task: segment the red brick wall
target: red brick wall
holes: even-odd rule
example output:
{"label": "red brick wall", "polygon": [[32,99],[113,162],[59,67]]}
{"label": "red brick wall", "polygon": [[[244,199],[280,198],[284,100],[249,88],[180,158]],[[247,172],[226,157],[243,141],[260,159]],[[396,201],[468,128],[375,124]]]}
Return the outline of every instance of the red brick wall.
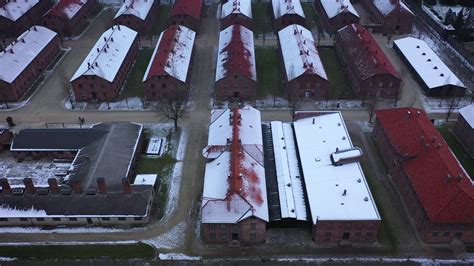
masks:
{"label": "red brick wall", "polygon": [[200,25],[200,21],[190,16],[184,15],[176,15],[174,16],[169,18],[169,23],[168,23],[170,26],[175,25],[183,25],[189,28],[197,33],[199,30]]}
{"label": "red brick wall", "polygon": [[79,34],[86,22],[87,18],[90,14],[96,7],[96,0],[88,0],[85,5],[81,8],[75,16],[69,20],[61,16],[49,15],[43,16],[41,24],[45,26],[63,36],[73,36]]}
{"label": "red brick wall", "polygon": [[335,243],[340,241],[345,240],[355,243],[365,243],[376,242],[377,240],[378,231],[380,226],[380,221],[318,221],[316,225],[314,225],[313,230],[313,241],[320,243]]}
{"label": "red brick wall", "polygon": [[167,99],[175,99],[173,98],[182,99],[186,99],[189,93],[189,82],[184,83],[177,79],[168,75],[156,76],[151,78],[144,82],[144,95],[146,100],[153,101]]}
{"label": "red brick wall", "polygon": [[384,33],[406,34],[411,32],[412,27],[415,19],[415,15],[404,12],[395,12],[395,11],[383,18],[383,23]]}
{"label": "red brick wall", "polygon": [[16,37],[37,23],[41,18],[52,6],[52,1],[46,0],[42,0],[17,20],[13,22],[10,20],[0,16],[0,32],[8,36],[12,36]]}
{"label": "red brick wall", "polygon": [[204,242],[209,243],[219,244],[223,244],[231,242],[233,234],[239,239],[234,241],[240,242],[242,244],[248,244],[261,243],[265,242],[266,238],[266,223],[259,219],[251,217],[244,220],[236,224],[209,224],[203,223],[201,232]]}
{"label": "red brick wall", "polygon": [[329,92],[329,82],[315,74],[308,75],[304,74],[286,83],[287,94],[290,101],[294,101],[303,100],[305,97],[305,92],[308,98],[315,99],[325,99]]}
{"label": "red brick wall", "polygon": [[15,151],[13,153],[15,157],[15,158],[22,159],[30,157],[30,158],[37,159],[48,157],[52,158],[69,159],[74,159],[76,155],[77,151],[47,151],[49,152],[43,151],[37,151],[19,152]]}
{"label": "red brick wall", "polygon": [[5,144],[9,144],[11,141],[13,137],[13,133],[11,132],[7,129],[2,129],[4,130],[0,130],[0,151],[3,150],[3,145]]}
{"label": "red brick wall", "polygon": [[253,24],[252,19],[245,16],[241,14],[231,14],[229,15],[223,19],[221,19],[221,30],[222,30],[232,25],[236,24],[241,25],[251,30],[253,30]]}
{"label": "red brick wall", "polygon": [[297,24],[306,27],[305,17],[304,19],[303,17],[293,14],[289,15],[285,15],[275,20],[274,25],[275,29],[277,32],[286,27],[293,24]]}
{"label": "red brick wall", "polygon": [[[221,100],[232,100],[251,101],[255,100],[257,87],[257,82],[245,76],[237,76],[231,75],[233,76],[228,76],[216,82],[215,89],[216,99]],[[237,91],[239,93],[238,97],[233,97]]]}
{"label": "red brick wall", "polygon": [[457,138],[461,143],[466,151],[469,153],[472,158],[474,158],[474,130],[467,122],[464,118],[463,116],[459,115],[458,119],[453,130]]}
{"label": "red brick wall", "polygon": [[426,220],[422,227],[420,231],[421,236],[424,241],[430,243],[449,243],[455,238],[460,240],[465,243],[474,243],[474,224],[454,224],[432,223],[428,220]]}

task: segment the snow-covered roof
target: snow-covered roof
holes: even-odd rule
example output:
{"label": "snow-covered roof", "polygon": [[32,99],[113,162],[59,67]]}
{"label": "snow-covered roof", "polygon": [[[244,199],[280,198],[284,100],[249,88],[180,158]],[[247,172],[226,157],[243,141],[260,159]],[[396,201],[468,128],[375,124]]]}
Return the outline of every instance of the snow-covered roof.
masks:
{"label": "snow-covered roof", "polygon": [[245,27],[240,25],[235,24],[235,25],[230,26],[220,32],[218,56],[217,57],[216,76],[215,80],[217,81],[225,77],[232,75],[242,75],[256,81],[256,71],[255,56],[253,32]]}
{"label": "snow-covered roof", "polygon": [[292,80],[304,74],[314,74],[319,76],[322,78],[327,80],[327,76],[317,50],[316,45],[311,32],[305,28],[297,24],[293,24],[286,27],[278,32],[281,50],[282,52],[285,69],[288,81]]}
{"label": "snow-covered roof", "polygon": [[305,18],[305,15],[303,9],[299,0],[272,0],[272,3],[275,20],[285,15],[289,14],[293,14],[298,15],[304,18]]}
{"label": "snow-covered roof", "polygon": [[359,162],[348,163],[338,166],[333,165],[330,156],[336,149],[345,150],[353,147],[342,116],[340,112],[322,112],[309,117],[300,119],[294,122],[294,127],[309,205],[313,223],[316,224],[318,220],[380,220],[380,216]]}
{"label": "snow-covered roof", "polygon": [[222,19],[223,19],[231,14],[241,14],[249,18],[252,18],[252,13],[251,0],[230,0],[222,5],[221,18]]}
{"label": "snow-covered roof", "polygon": [[146,154],[152,155],[156,155],[160,156],[165,152],[166,144],[166,138],[160,137],[151,137],[149,141],[146,152]]}
{"label": "snow-covered roof", "polygon": [[427,45],[425,41],[411,37],[407,37],[393,41],[395,44],[429,89],[437,88],[441,86],[450,85],[466,88],[465,86],[451,70],[445,64],[431,48]]}
{"label": "snow-covered roof", "polygon": [[87,2],[87,0],[61,0],[55,4],[47,13],[46,15],[48,15],[61,16],[66,18],[69,19],[73,18],[79,11]]}
{"label": "snow-covered roof", "polygon": [[142,81],[147,80],[153,76],[158,75],[163,75],[167,74],[183,82],[186,82],[188,75],[196,33],[192,30],[182,25],[176,25],[178,26],[173,26],[162,32],[160,36],[149,64]]}
{"label": "snow-covered roof", "polygon": [[123,62],[137,37],[137,32],[123,25],[117,25],[112,27],[103,33],[71,79],[71,82],[84,75],[97,76],[102,78],[110,82],[113,82]]}
{"label": "snow-covered roof", "polygon": [[115,19],[122,15],[131,15],[137,17],[142,20],[145,20],[155,1],[151,0],[125,0],[123,4],[120,8],[118,12],[116,14],[114,18]]}
{"label": "snow-covered roof", "polygon": [[136,185],[149,185],[154,186],[158,177],[156,174],[140,174],[136,176],[133,184]]}
{"label": "snow-covered roof", "polygon": [[30,64],[38,55],[57,35],[57,33],[47,28],[40,26],[33,26],[17,38],[13,43],[6,47],[5,51],[0,52],[0,79],[8,83],[12,83]]}
{"label": "snow-covered roof", "polygon": [[306,209],[305,197],[302,182],[302,176],[299,169],[296,146],[293,134],[292,124],[275,121],[271,123],[272,138],[275,160],[278,187],[280,203],[281,217],[284,218],[293,218],[304,221],[308,220]]}
{"label": "snow-covered roof", "polygon": [[351,13],[356,16],[359,17],[359,15],[352,5],[349,0],[321,0],[322,7],[323,7],[328,17],[328,18],[332,18],[341,13],[347,12]]}
{"label": "snow-covered roof", "polygon": [[472,128],[474,128],[474,104],[472,104],[459,109],[460,116],[461,115],[471,127]]}
{"label": "snow-covered roof", "polygon": [[397,8],[401,11],[405,11],[410,13],[413,14],[413,12],[400,0],[372,0],[377,9],[380,11],[383,16],[385,16],[389,14],[394,10]]}
{"label": "snow-covered roof", "polygon": [[37,4],[39,3],[39,0],[20,0],[16,1],[13,1],[7,2],[4,6],[0,8],[0,16],[4,17],[12,21],[16,21],[22,16],[26,13]]}

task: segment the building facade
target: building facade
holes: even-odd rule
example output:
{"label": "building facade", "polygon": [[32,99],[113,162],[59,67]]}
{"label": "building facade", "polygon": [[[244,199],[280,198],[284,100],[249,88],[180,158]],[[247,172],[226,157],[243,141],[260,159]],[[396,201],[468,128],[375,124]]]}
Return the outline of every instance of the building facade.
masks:
{"label": "building facade", "polygon": [[349,0],[343,1],[345,0],[316,0],[315,3],[315,7],[318,12],[321,16],[321,21],[324,27],[327,32],[332,34],[345,26],[352,24],[359,24],[359,15],[352,5]]}
{"label": "building facade", "polygon": [[221,31],[235,24],[241,25],[248,29],[253,30],[252,8],[250,0],[231,0],[222,4],[221,19],[220,24],[221,22]]}
{"label": "building facade", "polygon": [[26,0],[22,1],[18,0],[19,1],[9,1],[4,4],[0,10],[0,33],[7,36],[11,36],[15,37],[19,35],[37,23],[43,15],[48,10],[52,7],[53,3],[52,1],[46,0],[41,1],[39,0]]}
{"label": "building facade", "polygon": [[130,28],[136,31],[141,35],[145,35],[149,33],[156,19],[159,15],[158,13],[160,4],[160,0],[151,1],[135,0],[128,0],[123,3],[121,7],[114,17],[114,24],[121,25],[125,25]]}
{"label": "building facade", "polygon": [[274,28],[276,32],[278,32],[283,29],[291,25],[296,24],[305,27],[306,25],[305,15],[303,9],[299,0],[290,0],[292,1],[284,0],[272,0],[273,15],[274,21]]}
{"label": "building facade", "polygon": [[42,19],[42,25],[43,25],[63,36],[74,36],[80,33],[81,30],[83,30],[88,18],[97,6],[96,0],[61,0],[54,5],[44,16]]}
{"label": "building facade", "polygon": [[453,130],[454,134],[462,145],[468,154],[474,159],[474,104],[472,104],[467,106],[460,109],[459,112],[459,116],[457,121]]}
{"label": "building facade", "polygon": [[404,4],[402,0],[360,0],[363,6],[374,15],[375,20],[380,23],[383,27],[379,30],[385,34],[407,34],[411,32],[412,27],[415,20],[415,16],[413,12]]}
{"label": "building facade", "polygon": [[0,101],[5,102],[12,102],[19,101],[24,94],[44,71],[57,55],[60,49],[60,41],[58,35],[53,31],[41,26],[33,26],[17,38],[13,43],[6,47],[5,51],[0,52]]}
{"label": "building facade", "polygon": [[181,25],[186,27],[192,30],[197,33],[199,30],[202,12],[203,5],[202,0],[176,0],[173,5],[170,12],[169,17],[169,25],[172,26],[177,25]]}
{"label": "building facade", "polygon": [[0,151],[11,148],[9,147],[13,138],[13,133],[6,128],[0,128]]}

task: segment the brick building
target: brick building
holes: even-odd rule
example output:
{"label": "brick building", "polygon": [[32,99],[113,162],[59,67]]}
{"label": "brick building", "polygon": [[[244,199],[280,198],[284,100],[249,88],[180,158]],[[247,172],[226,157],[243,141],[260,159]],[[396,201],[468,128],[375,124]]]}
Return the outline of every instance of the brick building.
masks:
{"label": "brick building", "polygon": [[190,80],[193,58],[193,50],[196,33],[185,26],[178,25],[172,26],[162,32],[149,63],[148,67],[143,78],[145,99],[150,100],[175,99],[186,99],[190,88]]}
{"label": "brick building", "polygon": [[12,43],[6,47],[5,51],[0,52],[0,101],[5,102],[13,102],[19,100],[57,55],[60,48],[60,41],[57,33],[41,26],[33,26],[21,35]]}
{"label": "brick building", "polygon": [[122,25],[116,25],[103,33],[71,79],[70,81],[73,89],[76,101],[99,102],[110,101],[115,99],[123,85],[126,77],[138,53],[138,34],[134,30]]}
{"label": "brick building", "polygon": [[230,0],[222,4],[221,19],[221,30],[225,29],[235,24],[241,25],[251,30],[253,29],[252,9],[251,0]]}
{"label": "brick building", "polygon": [[126,0],[116,14],[114,18],[114,24],[125,25],[130,28],[136,31],[141,35],[145,35],[149,33],[156,19],[159,15],[158,12],[160,4],[160,0]]}
{"label": "brick building", "polygon": [[[382,25],[381,32],[385,34],[407,34],[411,32],[412,27],[415,20],[415,16],[413,12],[404,4],[402,0],[360,0],[363,6],[373,14],[376,21]],[[378,31],[376,28],[374,31]]]}
{"label": "brick building", "polygon": [[257,82],[255,58],[253,32],[241,25],[236,24],[225,29],[220,32],[216,71],[215,86],[215,92],[217,100],[223,100],[250,101],[255,100],[257,88]]}
{"label": "brick building", "polygon": [[443,97],[463,96],[465,93],[466,87],[435,52],[429,47],[425,41],[411,37],[406,37],[394,41],[393,47],[400,55],[404,61],[414,73],[425,92],[428,96]]}
{"label": "brick building", "polygon": [[315,3],[315,7],[320,15],[322,23],[325,29],[329,33],[333,33],[347,25],[353,24],[354,23],[359,24],[359,15],[352,5],[349,0],[316,0]]}
{"label": "brick building", "polygon": [[372,98],[376,97],[387,98],[397,98],[401,82],[401,78],[380,47],[369,31],[359,24],[353,24],[343,28],[336,33],[336,50],[340,60],[345,69],[354,91],[357,96]]}
{"label": "brick building", "polygon": [[303,9],[299,0],[272,0],[273,15],[274,21],[274,28],[276,32],[278,32],[283,29],[290,25],[297,24],[302,26],[306,26],[305,15]]}
{"label": "brick building", "polygon": [[53,6],[53,2],[48,0],[12,0],[4,4],[0,9],[0,35],[4,34],[7,36],[11,36],[15,37],[19,35],[37,23],[43,15],[48,10]]}
{"label": "brick building", "polygon": [[185,26],[189,28],[197,33],[199,30],[202,12],[202,7],[203,5],[202,0],[175,0],[170,12],[169,17],[169,25],[181,25]]}
{"label": "brick building", "polygon": [[204,185],[201,209],[201,227],[203,240],[207,243],[231,243],[250,244],[266,242],[266,224],[268,220],[268,211],[264,164],[263,159],[262,135],[260,115],[259,111],[251,107],[245,107],[241,109],[226,110],[220,109],[211,111],[211,123],[209,129],[208,145],[203,151],[203,156],[208,160],[205,168]]}
{"label": "brick building", "polygon": [[316,45],[311,32],[302,26],[294,24],[287,27],[278,32],[279,42],[279,48],[281,56],[280,62],[283,66],[285,81],[285,87],[287,96],[290,101],[295,101],[307,98],[316,99],[325,99],[329,94],[329,84],[327,76],[319,55]]}
{"label": "brick building", "polygon": [[9,147],[13,138],[13,133],[8,130],[10,129],[0,127],[0,151],[11,148]]}
{"label": "brick building", "polygon": [[393,181],[396,185],[412,219],[414,225],[423,240],[430,243],[449,243],[454,239],[458,239],[465,243],[474,243],[474,186],[472,180],[462,167],[447,144],[424,111],[413,108],[400,108],[376,111],[376,119],[373,131],[373,135]]}
{"label": "brick building", "polygon": [[459,110],[459,116],[454,128],[453,131],[458,140],[462,145],[468,154],[474,159],[474,104],[464,107]]}
{"label": "brick building", "polygon": [[79,34],[83,28],[87,21],[88,15],[89,17],[91,13],[96,7],[96,0],[60,0],[46,13],[42,19],[42,25],[51,29],[63,36],[73,36]]}

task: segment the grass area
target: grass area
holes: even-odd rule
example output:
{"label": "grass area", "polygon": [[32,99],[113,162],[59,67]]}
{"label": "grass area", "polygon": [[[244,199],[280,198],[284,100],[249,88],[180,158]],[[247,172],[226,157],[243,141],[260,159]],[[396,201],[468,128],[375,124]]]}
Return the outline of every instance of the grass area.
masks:
{"label": "grass area", "polygon": [[252,11],[254,22],[254,33],[256,34],[260,34],[269,33],[273,31],[272,22],[272,8],[270,4],[271,3],[253,3],[252,6]]}
{"label": "grass area", "polygon": [[277,49],[273,47],[263,48],[260,47],[255,49],[256,56],[258,88],[257,95],[258,98],[263,98],[269,95],[282,96],[282,91],[281,87],[279,66],[278,59],[278,54]]}
{"label": "grass area", "polygon": [[137,170],[137,174],[157,174],[160,176],[168,176],[171,172],[175,163],[176,163],[176,159],[171,156],[171,155],[167,153],[162,156],[156,158],[143,156],[139,159]]}
{"label": "grass area", "polygon": [[154,24],[152,27],[151,31],[151,35],[158,35],[167,28],[168,18],[171,9],[171,5],[160,5],[159,10],[158,18],[156,19]]}
{"label": "grass area", "polygon": [[331,96],[333,99],[346,98],[354,98],[355,96],[345,72],[344,72],[337,56],[336,52],[334,48],[320,48],[319,53],[328,77],[330,85]]}
{"label": "grass area", "polygon": [[134,258],[154,258],[154,249],[149,245],[142,243],[137,244],[129,245],[45,245],[13,246],[0,246],[0,256],[3,257],[26,258],[45,259],[77,259],[100,258],[113,258],[117,259]]}
{"label": "grass area", "polygon": [[303,8],[304,14],[305,12],[307,27],[310,29],[317,27],[318,31],[322,31],[322,28],[320,23],[320,19],[318,15],[315,10],[314,5],[313,3],[301,3]]}
{"label": "grass area", "polygon": [[447,123],[446,123],[439,127],[438,126],[438,130],[441,134],[464,168],[471,177],[474,177],[474,160],[470,158],[466,151],[464,149],[454,136],[451,130],[453,128],[453,124]]}
{"label": "grass area", "polygon": [[153,53],[153,49],[149,48],[144,48],[139,50],[138,56],[126,81],[123,92],[121,94],[121,98],[136,97],[143,97],[144,93],[144,89],[142,81],[147,67]]}

